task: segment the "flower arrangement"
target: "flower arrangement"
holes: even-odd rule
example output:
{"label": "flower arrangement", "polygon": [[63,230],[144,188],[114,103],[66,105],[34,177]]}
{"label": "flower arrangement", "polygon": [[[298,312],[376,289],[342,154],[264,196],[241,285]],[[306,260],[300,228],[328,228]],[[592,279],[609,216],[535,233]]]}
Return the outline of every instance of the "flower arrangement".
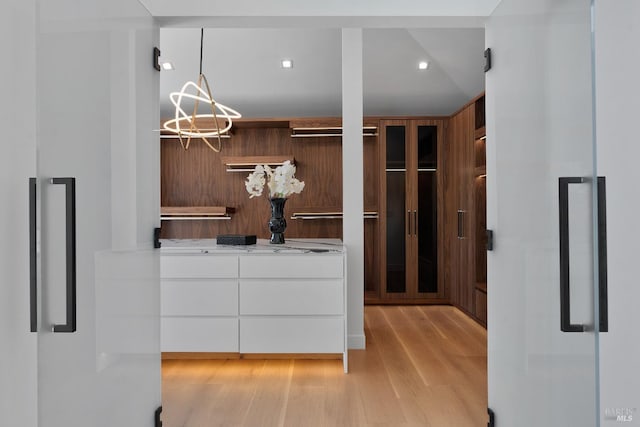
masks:
{"label": "flower arrangement", "polygon": [[298,194],[303,190],[305,183],[293,177],[297,168],[287,160],[284,164],[273,169],[267,165],[256,165],[255,169],[247,178],[245,183],[246,189],[251,198],[262,195],[265,184],[268,186],[269,193],[268,195],[270,199],[281,198],[286,198],[292,194]]}

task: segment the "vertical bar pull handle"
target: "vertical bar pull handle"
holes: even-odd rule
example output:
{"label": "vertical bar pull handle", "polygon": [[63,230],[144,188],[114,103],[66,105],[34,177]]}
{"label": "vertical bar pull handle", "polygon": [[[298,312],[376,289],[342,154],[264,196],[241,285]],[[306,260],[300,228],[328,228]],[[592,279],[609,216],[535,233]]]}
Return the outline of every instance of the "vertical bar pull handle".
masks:
{"label": "vertical bar pull handle", "polygon": [[30,273],[30,332],[38,332],[37,323],[37,203],[37,178],[29,178],[29,239]]}
{"label": "vertical bar pull handle", "polygon": [[560,254],[560,309],[561,331],[566,332],[585,332],[584,325],[571,323],[570,299],[570,269],[569,226],[569,203],[568,190],[569,184],[577,184],[585,182],[582,177],[559,177],[559,210]]}
{"label": "vertical bar pull handle", "polygon": [[414,235],[417,235],[418,233],[418,229],[417,220],[418,222],[417,215],[417,211],[415,210],[413,210],[413,218],[414,224],[413,222],[414,230]]}
{"label": "vertical bar pull handle", "polygon": [[597,217],[598,223],[598,269],[599,275],[598,279],[599,283],[599,332],[608,332],[608,294],[607,261],[607,238],[606,215],[606,177],[598,177],[597,184],[597,207],[598,213]]}
{"label": "vertical bar pull handle", "polygon": [[75,178],[51,178],[50,184],[60,184],[65,185],[66,226],[66,323],[59,325],[53,325],[53,332],[58,333],[71,333],[76,332],[76,213]]}
{"label": "vertical bar pull handle", "polygon": [[411,211],[409,210],[407,210],[407,235],[411,235]]}
{"label": "vertical bar pull handle", "polygon": [[462,219],[463,211],[459,209],[458,211],[457,209],[457,237],[458,239],[462,239],[463,238],[462,233]]}

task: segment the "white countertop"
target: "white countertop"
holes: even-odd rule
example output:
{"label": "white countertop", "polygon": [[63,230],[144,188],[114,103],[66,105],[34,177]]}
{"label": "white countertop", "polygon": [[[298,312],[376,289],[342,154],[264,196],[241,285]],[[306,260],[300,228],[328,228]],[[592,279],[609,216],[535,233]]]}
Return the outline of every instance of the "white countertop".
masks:
{"label": "white countertop", "polygon": [[214,254],[233,253],[317,253],[341,253],[345,251],[343,243],[340,239],[296,239],[292,238],[286,240],[285,244],[272,244],[266,239],[258,239],[257,244],[253,245],[217,245],[215,239],[161,239],[161,251],[164,253],[176,253],[180,254],[193,253],[210,253]]}

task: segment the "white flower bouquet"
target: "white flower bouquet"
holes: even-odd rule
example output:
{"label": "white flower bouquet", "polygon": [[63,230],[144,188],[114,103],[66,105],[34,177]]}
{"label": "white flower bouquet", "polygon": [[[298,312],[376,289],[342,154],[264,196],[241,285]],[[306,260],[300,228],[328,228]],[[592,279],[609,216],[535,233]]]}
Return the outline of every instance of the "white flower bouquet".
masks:
{"label": "white flower bouquet", "polygon": [[262,195],[265,184],[268,186],[269,193],[268,195],[270,199],[281,198],[286,198],[292,194],[299,194],[303,190],[305,183],[293,177],[297,168],[287,160],[284,164],[273,169],[267,165],[256,165],[255,169],[247,178],[245,183],[246,189],[251,198]]}

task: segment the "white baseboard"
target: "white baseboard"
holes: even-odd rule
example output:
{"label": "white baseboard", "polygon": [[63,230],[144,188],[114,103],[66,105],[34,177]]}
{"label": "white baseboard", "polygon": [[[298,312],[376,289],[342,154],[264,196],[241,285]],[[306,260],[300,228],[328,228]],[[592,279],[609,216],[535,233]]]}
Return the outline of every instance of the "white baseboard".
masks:
{"label": "white baseboard", "polygon": [[358,335],[348,335],[348,339],[347,343],[348,345],[348,349],[362,349],[362,350],[366,348],[366,338],[364,334],[360,334]]}

